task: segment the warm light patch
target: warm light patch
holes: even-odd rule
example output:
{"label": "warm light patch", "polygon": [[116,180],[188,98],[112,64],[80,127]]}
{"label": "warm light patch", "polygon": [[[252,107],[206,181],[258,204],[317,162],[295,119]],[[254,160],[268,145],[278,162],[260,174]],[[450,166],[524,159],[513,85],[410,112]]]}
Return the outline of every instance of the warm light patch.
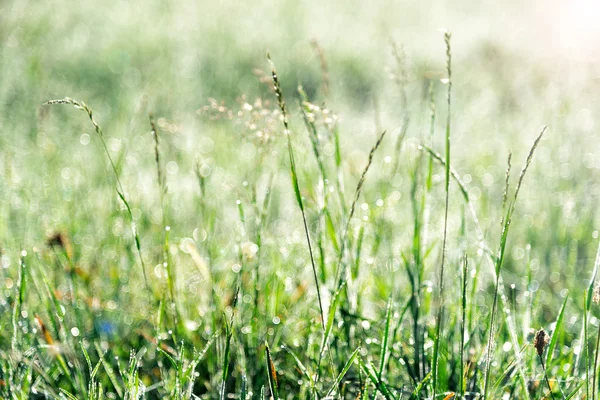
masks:
{"label": "warm light patch", "polygon": [[596,0],[560,0],[552,12],[551,29],[553,33],[553,39],[554,45],[558,46],[562,52],[574,57],[594,58],[598,57],[597,50],[600,43],[600,1]]}

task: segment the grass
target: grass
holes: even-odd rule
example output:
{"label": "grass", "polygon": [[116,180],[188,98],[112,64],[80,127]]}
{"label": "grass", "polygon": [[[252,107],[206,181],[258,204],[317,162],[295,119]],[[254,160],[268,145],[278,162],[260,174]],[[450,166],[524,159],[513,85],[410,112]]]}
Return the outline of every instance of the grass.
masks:
{"label": "grass", "polygon": [[[327,35],[314,39],[305,31],[316,14],[290,4],[273,7],[259,2],[252,7],[274,13],[263,21],[269,36],[231,23],[212,28],[208,16],[196,31],[180,11],[153,3],[140,12],[175,36],[119,19],[136,13],[121,4],[106,25],[131,41],[111,42],[89,6],[64,11],[62,17],[34,8],[24,20],[17,6],[0,6],[7,20],[0,27],[0,75],[4,84],[0,92],[0,243],[0,398],[100,399],[251,399],[354,399],[597,398],[600,332],[597,277],[600,260],[595,120],[598,85],[592,64],[576,70],[522,56],[509,39],[465,42],[465,31],[435,35],[419,26],[424,45],[380,41],[385,56],[350,30],[341,41]],[[215,21],[241,21],[253,8],[206,5]],[[197,51],[184,33],[208,38]],[[219,46],[232,38],[248,40],[225,51]],[[339,10],[341,19],[368,9]],[[525,160],[517,179],[511,166]],[[262,55],[268,46],[278,66]],[[377,20],[392,18],[397,11],[389,10]],[[55,37],[62,45],[50,46],[47,37]],[[78,34],[63,43],[70,28]]]}

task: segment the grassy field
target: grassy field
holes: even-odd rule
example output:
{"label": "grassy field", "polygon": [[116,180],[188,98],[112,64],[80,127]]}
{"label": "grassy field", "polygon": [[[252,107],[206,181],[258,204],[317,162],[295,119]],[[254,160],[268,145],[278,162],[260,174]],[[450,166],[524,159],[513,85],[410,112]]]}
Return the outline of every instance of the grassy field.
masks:
{"label": "grassy field", "polygon": [[369,2],[175,1],[37,2],[7,0],[0,7],[0,399],[346,399],[598,399],[599,392],[600,289],[595,286],[600,263],[599,236],[600,165],[597,117],[600,113],[599,9],[591,0],[507,2]]}

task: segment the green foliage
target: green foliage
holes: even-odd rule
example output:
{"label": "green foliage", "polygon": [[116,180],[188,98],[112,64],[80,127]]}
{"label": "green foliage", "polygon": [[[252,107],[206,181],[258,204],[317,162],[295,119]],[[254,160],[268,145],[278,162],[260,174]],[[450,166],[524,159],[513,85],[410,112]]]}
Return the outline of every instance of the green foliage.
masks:
{"label": "green foliage", "polygon": [[[141,5],[122,1],[33,4],[10,1],[0,3],[0,342],[0,399],[182,399],[505,398],[598,398],[600,291],[596,283],[600,266],[596,123],[600,85],[595,66],[556,57],[551,64],[528,47],[488,28],[490,20],[456,25],[452,53],[449,33],[435,36],[441,4],[430,9],[416,3],[384,8],[365,3],[226,2],[149,1]],[[515,185],[510,173],[513,156],[526,162]],[[534,332],[549,332],[548,341],[533,346]],[[277,61],[278,72],[263,56],[267,46]],[[404,45],[387,45],[391,35],[408,40]],[[534,142],[530,133],[548,123]]]}

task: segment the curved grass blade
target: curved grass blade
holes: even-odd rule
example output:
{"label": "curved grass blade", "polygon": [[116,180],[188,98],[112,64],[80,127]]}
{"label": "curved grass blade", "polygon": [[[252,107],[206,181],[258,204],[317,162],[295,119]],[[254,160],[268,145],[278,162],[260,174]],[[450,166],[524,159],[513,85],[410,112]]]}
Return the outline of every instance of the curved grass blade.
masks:
{"label": "curved grass blade", "polygon": [[87,114],[100,140],[105,153],[108,159],[114,174],[116,182],[116,189],[119,196],[125,205],[129,216],[131,227],[135,240],[137,250],[141,265],[146,288],[149,294],[151,294],[151,290],[147,280],[146,267],[142,255],[139,236],[136,227],[130,205],[126,199],[124,194],[125,192],[119,176],[120,176],[119,172],[108,149],[102,130],[93,117],[93,111],[83,101],[79,102],[71,98],[67,97],[66,98],[55,100],[50,100],[44,103],[44,105],[51,105],[64,104],[71,105]]}

